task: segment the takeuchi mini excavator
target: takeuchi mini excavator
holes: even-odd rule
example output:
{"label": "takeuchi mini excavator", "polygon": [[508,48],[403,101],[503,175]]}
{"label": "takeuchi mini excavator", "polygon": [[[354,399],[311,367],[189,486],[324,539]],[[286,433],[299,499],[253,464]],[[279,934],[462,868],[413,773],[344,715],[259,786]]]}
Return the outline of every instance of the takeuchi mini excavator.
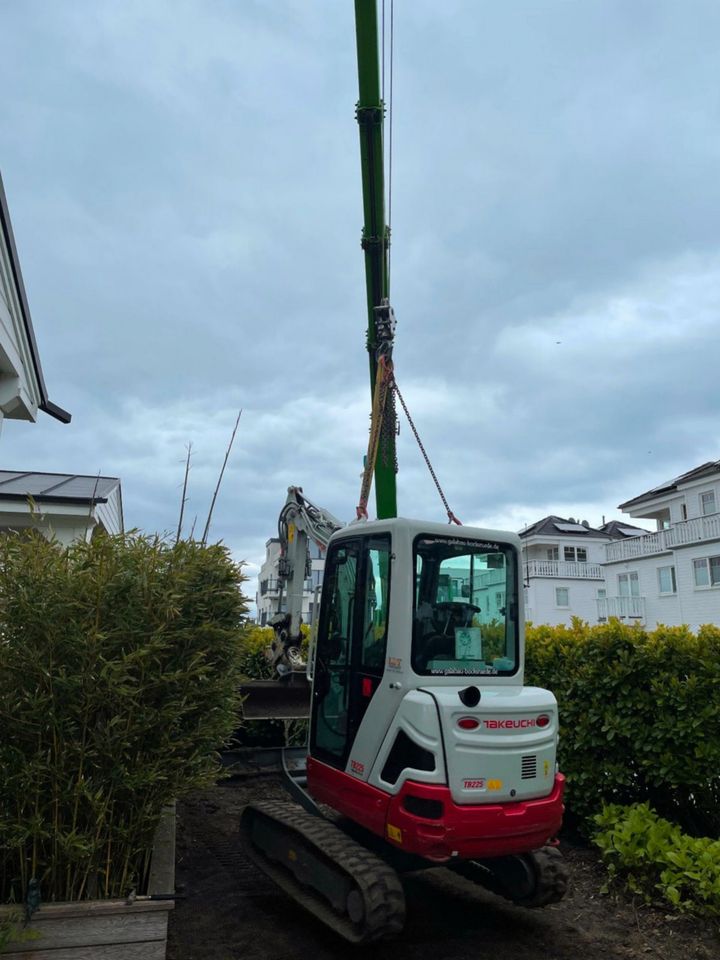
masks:
{"label": "takeuchi mini excavator", "polygon": [[[370,441],[357,521],[344,526],[292,486],[280,517],[281,577],[287,584],[287,613],[276,617],[273,659],[286,684],[297,672],[308,537],[327,550],[318,626],[306,665],[312,698],[305,774],[286,774],[291,800],[252,803],[242,814],[241,831],[248,856],[285,891],[350,942],[370,941],[400,932],[406,907],[400,877],[405,871],[444,866],[524,907],[539,907],[561,899],[567,889],[567,869],[554,841],[562,822],[564,778],[557,768],[558,716],[556,700],[549,691],[524,686],[524,615],[519,538],[513,533],[399,518],[395,505],[395,416],[391,354],[394,324],[387,298],[388,228],[384,226],[382,143],[383,106],[378,83],[377,13],[374,0],[355,0],[360,85],[359,120],[365,208],[364,234],[369,314],[368,339],[373,407]],[[365,520],[370,475],[375,479],[378,520]]]}

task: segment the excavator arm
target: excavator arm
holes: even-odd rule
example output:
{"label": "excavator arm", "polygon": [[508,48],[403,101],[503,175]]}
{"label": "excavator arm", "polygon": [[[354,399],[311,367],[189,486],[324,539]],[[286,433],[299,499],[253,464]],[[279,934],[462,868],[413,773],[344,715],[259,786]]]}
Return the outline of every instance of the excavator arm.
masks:
{"label": "excavator arm", "polygon": [[291,486],[278,520],[278,530],[281,551],[278,572],[281,593],[286,592],[286,611],[277,614],[268,622],[275,632],[271,650],[272,663],[281,677],[290,673],[294,666],[300,666],[302,662],[300,651],[302,640],[301,632],[303,600],[305,583],[311,573],[308,546],[312,539],[322,551],[326,548],[332,534],[344,525],[328,511],[312,503],[304,494],[301,487]]}

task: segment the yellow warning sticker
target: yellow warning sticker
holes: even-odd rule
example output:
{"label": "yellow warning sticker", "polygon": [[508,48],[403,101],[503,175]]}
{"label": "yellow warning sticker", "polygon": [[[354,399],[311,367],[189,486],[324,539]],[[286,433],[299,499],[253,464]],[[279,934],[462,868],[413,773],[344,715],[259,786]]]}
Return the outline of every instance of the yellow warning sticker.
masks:
{"label": "yellow warning sticker", "polygon": [[387,834],[388,838],[398,843],[402,843],[402,833],[401,829],[391,824],[387,824]]}
{"label": "yellow warning sticker", "polygon": [[287,530],[287,535],[288,543],[292,544],[294,542],[296,529],[294,524],[290,523],[289,522]]}
{"label": "yellow warning sticker", "polygon": [[544,776],[547,777],[549,776],[550,768],[550,764],[548,760],[544,760]]}
{"label": "yellow warning sticker", "polygon": [[502,789],[503,785],[503,781],[496,779],[488,779],[487,782],[487,789],[493,791],[497,791]]}

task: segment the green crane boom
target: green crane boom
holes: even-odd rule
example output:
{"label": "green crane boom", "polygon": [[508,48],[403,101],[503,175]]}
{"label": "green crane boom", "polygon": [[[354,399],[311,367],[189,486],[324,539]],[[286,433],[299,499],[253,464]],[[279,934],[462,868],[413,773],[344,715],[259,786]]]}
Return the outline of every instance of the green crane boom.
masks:
{"label": "green crane boom", "polygon": [[[381,98],[376,0],[355,0],[355,7],[359,92],[356,114],[359,126],[364,216],[362,239],[365,261],[368,313],[367,346],[369,354],[371,397],[374,392],[377,367],[376,309],[388,303],[389,291],[388,263],[389,231],[385,218],[383,131],[384,105]],[[374,475],[377,517],[383,519],[397,516],[396,464],[395,442],[396,420],[394,400],[390,395],[385,411]]]}

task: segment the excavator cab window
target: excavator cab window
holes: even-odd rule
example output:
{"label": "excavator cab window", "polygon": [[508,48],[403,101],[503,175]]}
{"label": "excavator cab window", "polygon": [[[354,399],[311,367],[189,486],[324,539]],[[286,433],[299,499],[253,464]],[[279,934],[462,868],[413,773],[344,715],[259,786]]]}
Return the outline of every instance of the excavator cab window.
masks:
{"label": "excavator cab window", "polygon": [[511,545],[478,543],[458,538],[421,536],[415,542],[416,595],[414,612],[412,661],[415,672],[424,675],[511,675],[516,672],[518,663],[517,582],[517,554]]}

